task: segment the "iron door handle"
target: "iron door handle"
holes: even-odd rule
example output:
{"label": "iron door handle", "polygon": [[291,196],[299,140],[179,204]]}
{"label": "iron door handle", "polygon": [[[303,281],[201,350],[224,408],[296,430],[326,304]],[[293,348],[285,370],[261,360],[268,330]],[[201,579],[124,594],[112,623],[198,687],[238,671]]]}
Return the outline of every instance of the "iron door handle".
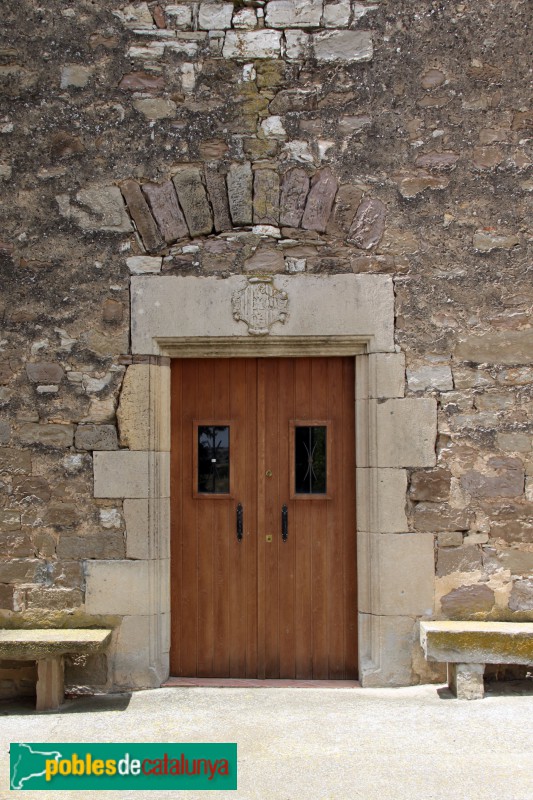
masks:
{"label": "iron door handle", "polygon": [[282,505],[281,517],[282,539],[283,542],[286,542],[288,538],[288,509],[286,505]]}
{"label": "iron door handle", "polygon": [[238,503],[236,511],[236,529],[237,539],[239,542],[242,541],[243,535],[243,507],[241,503]]}

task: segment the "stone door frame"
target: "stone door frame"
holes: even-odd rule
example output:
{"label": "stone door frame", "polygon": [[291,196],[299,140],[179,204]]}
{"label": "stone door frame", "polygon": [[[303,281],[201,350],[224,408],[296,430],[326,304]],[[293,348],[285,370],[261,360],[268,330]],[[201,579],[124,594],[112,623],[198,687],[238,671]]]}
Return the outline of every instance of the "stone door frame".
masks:
{"label": "stone door frame", "polygon": [[[356,360],[356,467],[359,646],[359,673],[362,686],[405,685],[416,681],[412,667],[418,618],[431,616],[433,608],[434,560],[432,534],[409,533],[406,516],[407,468],[435,465],[436,403],[430,398],[404,398],[405,372],[404,356],[394,344],[394,306],[392,280],[387,276],[349,275],[336,276],[275,276],[274,280],[289,292],[289,325],[275,325],[268,336],[247,336],[242,323],[221,312],[218,294],[229,305],[235,284],[246,285],[246,276],[227,278],[142,277],[132,280],[132,340],[134,360],[143,361],[142,370],[129,367],[138,382],[134,424],[146,433],[142,449],[99,452],[94,455],[95,497],[122,497],[138,505],[143,520],[134,535],[145,539],[130,561],[87,562],[87,611],[123,615],[113,656],[114,686],[159,686],[169,675],[170,604],[169,595],[170,565],[169,482],[170,420],[170,358],[181,357],[353,356]],[[322,297],[312,316],[300,316],[314,291]],[[207,336],[196,324],[203,313],[221,317],[206,322]],[[139,599],[132,604],[131,583],[136,585]],[[131,532],[126,512],[127,537]]]}

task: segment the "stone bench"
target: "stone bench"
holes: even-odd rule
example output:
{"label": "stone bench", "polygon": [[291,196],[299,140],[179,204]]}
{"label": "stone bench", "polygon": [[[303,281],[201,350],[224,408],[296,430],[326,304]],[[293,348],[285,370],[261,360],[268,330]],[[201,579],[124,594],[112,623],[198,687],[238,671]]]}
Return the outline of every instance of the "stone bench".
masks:
{"label": "stone bench", "polygon": [[56,710],[64,700],[64,654],[91,654],[103,650],[110,640],[112,631],[108,629],[26,629],[8,630],[2,629],[0,633],[0,658],[28,661],[37,661],[36,710]]}
{"label": "stone bench", "polygon": [[533,623],[524,623],[481,621],[422,621],[420,625],[420,640],[427,661],[447,662],[449,689],[460,699],[478,699],[484,697],[484,671],[486,663],[497,664],[533,664]]}

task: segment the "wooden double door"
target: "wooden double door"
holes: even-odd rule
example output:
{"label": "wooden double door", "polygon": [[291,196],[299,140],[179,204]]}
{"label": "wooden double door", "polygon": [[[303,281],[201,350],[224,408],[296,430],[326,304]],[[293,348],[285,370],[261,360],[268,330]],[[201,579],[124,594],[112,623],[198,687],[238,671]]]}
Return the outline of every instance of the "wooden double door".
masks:
{"label": "wooden double door", "polygon": [[176,359],[172,362],[171,557],[171,674],[175,676],[307,679],[345,679],[357,677],[354,383],[354,360],[349,358],[309,358]]}

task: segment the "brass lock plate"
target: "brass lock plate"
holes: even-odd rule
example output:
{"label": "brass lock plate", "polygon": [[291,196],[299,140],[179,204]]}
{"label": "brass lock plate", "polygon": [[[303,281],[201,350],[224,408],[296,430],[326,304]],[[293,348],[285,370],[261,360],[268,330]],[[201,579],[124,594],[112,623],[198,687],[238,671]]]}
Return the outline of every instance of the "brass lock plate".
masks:
{"label": "brass lock plate", "polygon": [[267,475],[265,476],[269,478],[273,476],[272,470],[268,469],[265,474]]}
{"label": "brass lock plate", "polygon": [[272,542],[272,538],[273,539],[272,535],[266,535],[266,542]]}

